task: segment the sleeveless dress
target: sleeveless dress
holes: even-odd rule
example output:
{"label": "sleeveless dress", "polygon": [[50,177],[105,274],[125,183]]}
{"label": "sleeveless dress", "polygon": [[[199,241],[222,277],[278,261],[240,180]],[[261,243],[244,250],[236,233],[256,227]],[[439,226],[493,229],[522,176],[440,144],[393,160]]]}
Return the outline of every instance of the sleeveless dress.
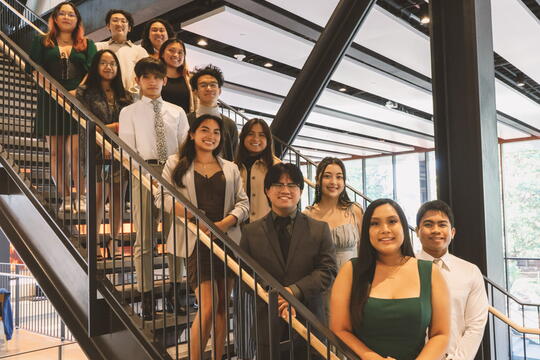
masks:
{"label": "sleeveless dress", "polygon": [[[352,207],[357,205],[350,205],[346,211],[349,222],[330,229],[336,252],[336,262],[338,271],[349,260],[357,256],[357,247],[360,237],[356,217]],[[309,206],[305,209],[307,214],[309,217],[312,210],[313,212],[313,206]]]}
{"label": "sleeveless dress", "polygon": [[[369,297],[364,307],[362,322],[360,328],[355,330],[355,335],[368,347],[383,357],[392,357],[398,360],[414,360],[422,350],[425,344],[426,332],[431,320],[432,311],[431,302],[431,281],[432,263],[428,261],[418,260],[418,268],[420,280],[420,297],[397,299],[385,299]],[[357,268],[356,264],[358,259],[356,257],[353,261],[353,269]]]}

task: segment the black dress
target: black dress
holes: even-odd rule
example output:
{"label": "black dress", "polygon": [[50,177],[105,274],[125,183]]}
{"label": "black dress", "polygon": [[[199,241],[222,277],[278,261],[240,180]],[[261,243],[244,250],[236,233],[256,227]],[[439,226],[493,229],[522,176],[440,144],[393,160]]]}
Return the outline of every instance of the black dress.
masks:
{"label": "black dress", "polygon": [[167,84],[163,86],[161,95],[163,100],[177,105],[183,108],[187,115],[190,111],[190,93],[184,77],[180,76],[179,78],[173,78],[167,77]]}
{"label": "black dress", "polygon": [[[195,188],[197,196],[197,207],[204,212],[207,217],[213,222],[217,222],[223,219],[225,196],[226,181],[223,171],[219,171],[210,177],[203,176],[194,170],[194,176]],[[214,255],[211,256],[209,247],[198,241],[194,250],[187,260],[187,270],[188,282],[192,289],[198,288],[197,276],[200,283],[211,280],[212,270],[214,280],[224,279],[224,262]],[[228,271],[228,278],[234,277],[232,271]],[[221,241],[215,241],[221,246]]]}

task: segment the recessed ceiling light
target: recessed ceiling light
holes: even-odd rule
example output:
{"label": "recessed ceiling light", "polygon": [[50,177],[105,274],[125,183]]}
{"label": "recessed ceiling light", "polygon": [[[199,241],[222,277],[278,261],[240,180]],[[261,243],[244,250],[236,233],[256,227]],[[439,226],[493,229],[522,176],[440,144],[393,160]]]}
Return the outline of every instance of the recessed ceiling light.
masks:
{"label": "recessed ceiling light", "polygon": [[348,90],[344,87],[343,87],[339,89],[340,92],[344,92]]}
{"label": "recessed ceiling light", "polygon": [[425,25],[430,23],[430,18],[427,16],[423,16],[420,20],[420,24]]}
{"label": "recessed ceiling light", "polygon": [[274,65],[270,62],[266,62],[263,66],[267,68],[269,68],[273,66]]}
{"label": "recessed ceiling light", "polygon": [[199,39],[197,43],[200,46],[207,46],[208,44],[206,40],[204,39]]}
{"label": "recessed ceiling light", "polygon": [[238,61],[243,61],[246,57],[246,55],[242,53],[238,53],[233,55]]}
{"label": "recessed ceiling light", "polygon": [[390,100],[387,100],[385,104],[385,108],[386,107],[390,109],[396,109],[398,106],[398,104]]}

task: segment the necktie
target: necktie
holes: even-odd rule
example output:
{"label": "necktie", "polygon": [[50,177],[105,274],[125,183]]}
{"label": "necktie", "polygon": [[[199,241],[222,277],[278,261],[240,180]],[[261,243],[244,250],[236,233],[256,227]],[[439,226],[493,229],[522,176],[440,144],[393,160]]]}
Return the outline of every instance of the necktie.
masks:
{"label": "necktie", "polygon": [[167,159],[167,146],[165,136],[165,128],[163,119],[161,111],[162,102],[157,99],[151,101],[153,106],[154,114],[154,127],[156,142],[156,146],[159,162],[165,163]]}
{"label": "necktie", "polygon": [[290,241],[290,235],[287,228],[291,221],[290,217],[282,217],[278,216],[275,221],[276,230],[277,232],[281,250],[285,261],[287,260]]}
{"label": "necktie", "polygon": [[433,263],[439,267],[441,269],[442,269],[443,263],[441,259],[439,258],[435,258],[433,261]]}

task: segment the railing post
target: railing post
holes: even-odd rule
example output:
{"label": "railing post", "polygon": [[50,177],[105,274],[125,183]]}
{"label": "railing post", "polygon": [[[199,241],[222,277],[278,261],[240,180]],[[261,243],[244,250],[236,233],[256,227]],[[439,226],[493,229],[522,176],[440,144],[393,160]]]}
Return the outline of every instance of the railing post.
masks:
{"label": "railing post", "polygon": [[[20,281],[19,277],[16,277],[15,282],[15,327],[18,328],[20,324]],[[19,275],[19,266],[15,265],[15,274]]]}
{"label": "railing post", "polygon": [[90,336],[94,336],[94,331],[98,317],[97,314],[98,305],[97,294],[97,237],[96,200],[96,172],[95,168],[96,148],[96,123],[87,120],[86,125],[87,139],[86,148],[87,158],[85,171],[86,173],[86,185],[88,197],[87,198],[86,221],[87,219],[87,239],[86,244],[87,248],[88,278],[88,287],[89,305],[88,313],[96,315],[88,317],[88,332]]}
{"label": "railing post", "polygon": [[280,321],[277,310],[278,310],[278,295],[276,290],[273,289],[268,292],[268,318],[269,334],[269,338],[270,360],[276,360],[280,359],[280,340],[278,332],[279,322]]}

